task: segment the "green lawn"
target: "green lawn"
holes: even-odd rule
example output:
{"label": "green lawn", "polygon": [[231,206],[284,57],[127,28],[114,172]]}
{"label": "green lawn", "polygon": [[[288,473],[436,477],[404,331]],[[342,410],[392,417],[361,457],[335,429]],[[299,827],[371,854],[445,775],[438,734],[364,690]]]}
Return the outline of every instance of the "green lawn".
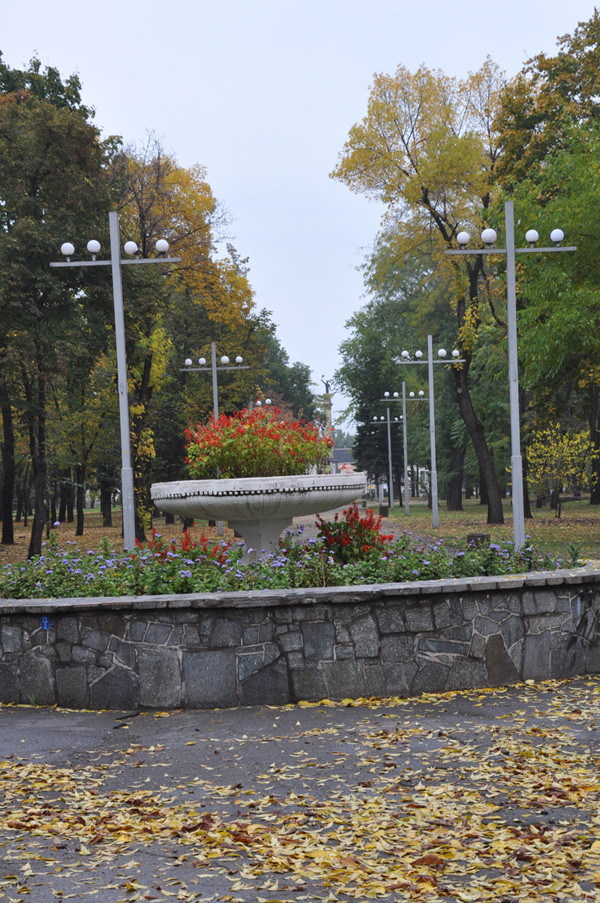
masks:
{"label": "green lawn", "polygon": [[[448,512],[444,503],[440,503],[439,514],[440,527],[438,531],[433,530],[431,511],[427,509],[425,499],[411,500],[409,517],[405,515],[403,506],[396,506],[389,514],[407,530],[431,539],[442,537],[450,544],[461,545],[465,543],[467,534],[476,532],[489,533],[492,540],[513,540],[512,511],[509,499],[504,504],[505,523],[501,526],[487,524],[487,507],[479,505],[478,500],[463,501],[464,511]],[[548,507],[540,509],[532,508],[534,517],[525,521],[525,530],[534,545],[541,550],[559,554],[566,543],[576,542],[581,548],[584,557],[600,558],[600,507],[590,506],[587,500],[563,502],[561,518],[555,518],[555,512]]]}

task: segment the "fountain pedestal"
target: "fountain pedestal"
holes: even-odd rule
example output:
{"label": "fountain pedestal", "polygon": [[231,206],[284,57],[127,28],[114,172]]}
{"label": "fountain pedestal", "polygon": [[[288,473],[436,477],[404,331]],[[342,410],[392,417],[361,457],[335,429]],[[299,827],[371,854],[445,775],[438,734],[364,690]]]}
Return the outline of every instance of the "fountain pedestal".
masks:
{"label": "fountain pedestal", "polygon": [[245,545],[243,562],[248,563],[251,548],[260,556],[276,550],[280,534],[291,525],[294,517],[318,513],[352,503],[360,497],[366,486],[366,473],[355,473],[205,480],[188,480],[154,484],[151,489],[151,498],[159,509],[188,518],[215,520],[224,520],[243,537]]}

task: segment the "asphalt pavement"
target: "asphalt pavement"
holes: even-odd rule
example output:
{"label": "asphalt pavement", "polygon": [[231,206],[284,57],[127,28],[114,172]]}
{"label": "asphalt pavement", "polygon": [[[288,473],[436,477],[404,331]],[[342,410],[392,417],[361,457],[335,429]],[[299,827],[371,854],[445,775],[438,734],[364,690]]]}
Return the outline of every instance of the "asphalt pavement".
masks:
{"label": "asphalt pavement", "polygon": [[146,899],[247,901],[312,900],[596,900],[600,900],[600,754],[596,724],[600,722],[600,679],[586,679],[390,700],[348,700],[342,703],[202,711],[143,712],[77,711],[25,706],[0,706],[0,897],[9,903],[92,898],[108,903]]}

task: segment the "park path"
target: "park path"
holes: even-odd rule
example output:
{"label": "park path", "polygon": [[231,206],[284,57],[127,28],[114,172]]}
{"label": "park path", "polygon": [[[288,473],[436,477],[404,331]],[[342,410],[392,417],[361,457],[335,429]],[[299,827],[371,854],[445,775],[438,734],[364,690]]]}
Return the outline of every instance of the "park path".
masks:
{"label": "park path", "polygon": [[107,903],[142,900],[228,901],[232,903],[272,903],[297,900],[484,901],[599,901],[600,873],[600,742],[600,681],[599,677],[429,695],[414,699],[363,700],[203,711],[91,712],[0,705],[0,895],[12,902],[45,903],[53,898]]}

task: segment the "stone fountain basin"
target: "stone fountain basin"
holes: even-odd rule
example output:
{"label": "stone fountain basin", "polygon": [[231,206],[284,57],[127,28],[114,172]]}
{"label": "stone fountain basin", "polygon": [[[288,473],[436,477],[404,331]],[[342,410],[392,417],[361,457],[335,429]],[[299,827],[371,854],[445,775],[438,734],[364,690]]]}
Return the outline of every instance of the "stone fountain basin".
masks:
{"label": "stone fountain basin", "polygon": [[251,551],[260,554],[275,550],[280,534],[291,525],[294,517],[314,514],[352,503],[358,499],[366,488],[366,473],[247,478],[175,481],[153,484],[150,497],[159,509],[187,518],[215,520],[226,520],[231,528],[241,534],[245,542],[244,562],[248,560]]}

